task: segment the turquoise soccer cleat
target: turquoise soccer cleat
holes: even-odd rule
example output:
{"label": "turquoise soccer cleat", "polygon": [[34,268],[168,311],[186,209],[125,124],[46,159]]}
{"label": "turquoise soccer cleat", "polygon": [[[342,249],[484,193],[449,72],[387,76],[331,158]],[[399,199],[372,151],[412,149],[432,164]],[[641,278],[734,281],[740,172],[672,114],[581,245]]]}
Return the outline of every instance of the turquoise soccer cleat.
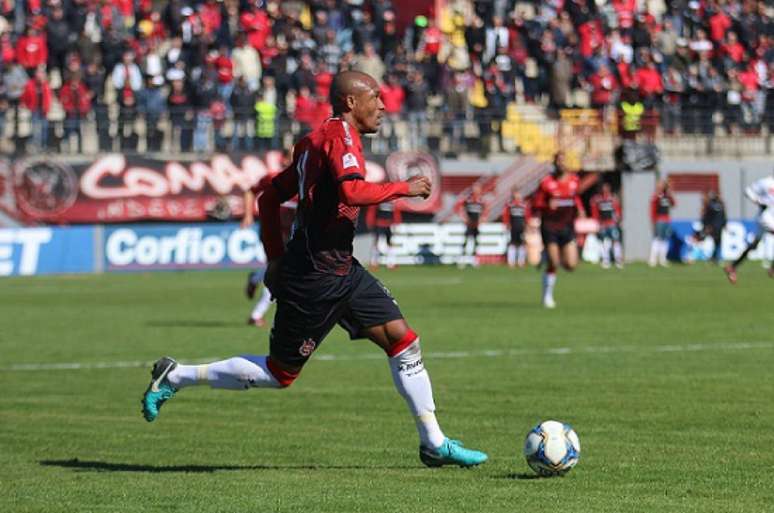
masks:
{"label": "turquoise soccer cleat", "polygon": [[432,449],[424,446],[420,446],[419,453],[420,460],[428,467],[440,467],[446,465],[457,465],[460,467],[470,467],[479,465],[487,461],[488,457],[484,452],[464,448],[461,442],[446,438],[441,446],[437,449]]}
{"label": "turquoise soccer cleat", "polygon": [[163,357],[154,363],[151,373],[152,379],[148,387],[145,392],[141,402],[143,415],[146,421],[151,422],[155,420],[159,414],[159,410],[164,403],[175,395],[176,389],[170,384],[166,378],[167,374],[177,366],[177,362],[173,359],[169,357]]}

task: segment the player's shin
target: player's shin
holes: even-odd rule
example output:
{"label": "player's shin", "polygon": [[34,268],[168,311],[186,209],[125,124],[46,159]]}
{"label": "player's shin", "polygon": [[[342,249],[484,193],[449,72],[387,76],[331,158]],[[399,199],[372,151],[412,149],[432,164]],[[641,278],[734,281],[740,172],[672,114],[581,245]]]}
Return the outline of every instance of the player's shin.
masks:
{"label": "player's shin", "polygon": [[611,240],[605,236],[602,241],[602,265],[606,267],[610,265]]}
{"label": "player's shin", "polygon": [[270,292],[268,288],[264,287],[261,296],[259,300],[256,304],[251,314],[251,319],[256,320],[262,319],[265,314],[269,308],[271,303],[272,297]]}
{"label": "player's shin", "polygon": [[543,292],[543,296],[544,300],[549,299],[547,298],[553,299],[553,293],[557,277],[555,268],[554,268],[550,263],[542,278]]}
{"label": "player's shin", "polygon": [[518,266],[522,267],[525,265],[526,261],[526,249],[525,245],[521,245],[518,247],[517,258],[517,262]]}
{"label": "player's shin", "polygon": [[444,443],[445,437],[435,417],[435,407],[429,375],[425,369],[423,363],[419,338],[410,330],[404,338],[396,343],[388,353],[390,366],[393,379],[396,388],[406,402],[415,420],[421,445],[435,449],[439,447]]}
{"label": "player's shin", "polygon": [[269,369],[268,358],[264,356],[245,355],[202,365],[179,365],[167,375],[167,379],[177,389],[189,386],[207,384],[213,388],[236,390],[245,390],[252,387],[267,388],[279,388],[283,386]]}
{"label": "player's shin", "polygon": [[655,237],[652,241],[649,260],[649,265],[652,267],[657,265],[660,251],[660,246],[661,240]]}
{"label": "player's shin", "polygon": [[515,267],[517,263],[517,257],[518,251],[516,245],[510,244],[507,248],[507,263],[509,267]]}
{"label": "player's shin", "polygon": [[613,244],[613,254],[615,262],[619,266],[623,264],[623,259],[622,246],[620,242],[616,241]]}

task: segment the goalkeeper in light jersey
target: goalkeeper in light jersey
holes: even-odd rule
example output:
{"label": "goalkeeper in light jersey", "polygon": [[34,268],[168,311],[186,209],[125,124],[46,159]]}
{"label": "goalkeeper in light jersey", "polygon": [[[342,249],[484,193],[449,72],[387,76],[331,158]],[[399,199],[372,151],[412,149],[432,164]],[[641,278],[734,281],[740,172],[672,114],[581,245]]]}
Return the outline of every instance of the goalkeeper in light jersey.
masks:
{"label": "goalkeeper in light jersey", "polygon": [[[774,174],[756,181],[746,188],[745,195],[760,208],[758,218],[758,231],[755,238],[735,261],[724,268],[726,274],[730,283],[735,284],[737,280],[736,268],[746,260],[750,252],[756,249],[766,233],[774,234]],[[769,276],[774,278],[774,262],[772,262],[768,272]]]}

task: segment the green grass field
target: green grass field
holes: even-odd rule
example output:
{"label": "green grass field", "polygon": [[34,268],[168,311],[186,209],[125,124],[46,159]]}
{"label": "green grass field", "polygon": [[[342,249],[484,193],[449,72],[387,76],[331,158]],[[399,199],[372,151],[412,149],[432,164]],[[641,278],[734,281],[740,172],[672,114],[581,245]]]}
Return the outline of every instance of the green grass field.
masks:
{"label": "green grass field", "polygon": [[[407,268],[379,273],[422,338],[425,362],[433,380],[439,418],[446,433],[490,454],[490,462],[476,469],[426,469],[418,462],[416,432],[404,403],[393,388],[386,360],[372,343],[347,341],[342,330],[334,331],[291,389],[229,392],[200,387],[183,390],[165,406],[158,421],[150,425],[141,418],[139,400],[150,375],[147,363],[166,353],[183,360],[219,358],[247,352],[264,354],[269,332],[244,325],[251,304],[242,295],[244,272],[182,273],[3,279],[0,289],[0,512],[174,511],[187,512],[479,512],[552,511],[595,512],[774,512],[774,284],[756,262],[743,267],[737,287],[730,286],[719,269],[701,266],[653,270],[639,265],[611,272],[584,265],[575,275],[559,274],[556,312],[538,307],[539,274],[533,270],[430,268]],[[534,479],[520,452],[525,434],[535,423],[551,417],[571,423],[580,435],[582,450],[580,465],[565,478]],[[81,363],[80,369],[56,369],[48,364]]]}

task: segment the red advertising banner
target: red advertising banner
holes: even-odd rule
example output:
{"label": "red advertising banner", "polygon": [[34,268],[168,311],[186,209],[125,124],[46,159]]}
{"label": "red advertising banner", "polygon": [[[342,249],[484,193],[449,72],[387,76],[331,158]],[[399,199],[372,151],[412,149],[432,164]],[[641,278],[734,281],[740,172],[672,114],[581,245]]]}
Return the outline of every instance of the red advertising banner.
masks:
{"label": "red advertising banner", "polygon": [[[282,169],[283,158],[281,152],[269,152],[263,159],[253,155],[240,156],[216,155],[207,160],[162,160],[119,154],[108,154],[81,161],[48,156],[12,161],[0,161],[0,211],[21,223],[71,224],[76,223],[117,223],[153,220],[189,222],[206,220],[210,217],[240,217],[244,212],[243,193],[267,174],[275,174]],[[397,153],[386,157],[374,156],[367,161],[367,180],[377,182],[387,179],[398,180],[417,174],[429,176],[438,186],[428,200],[401,200],[400,208],[405,211],[431,213],[440,207],[440,175],[436,161],[432,156],[416,153]]]}

